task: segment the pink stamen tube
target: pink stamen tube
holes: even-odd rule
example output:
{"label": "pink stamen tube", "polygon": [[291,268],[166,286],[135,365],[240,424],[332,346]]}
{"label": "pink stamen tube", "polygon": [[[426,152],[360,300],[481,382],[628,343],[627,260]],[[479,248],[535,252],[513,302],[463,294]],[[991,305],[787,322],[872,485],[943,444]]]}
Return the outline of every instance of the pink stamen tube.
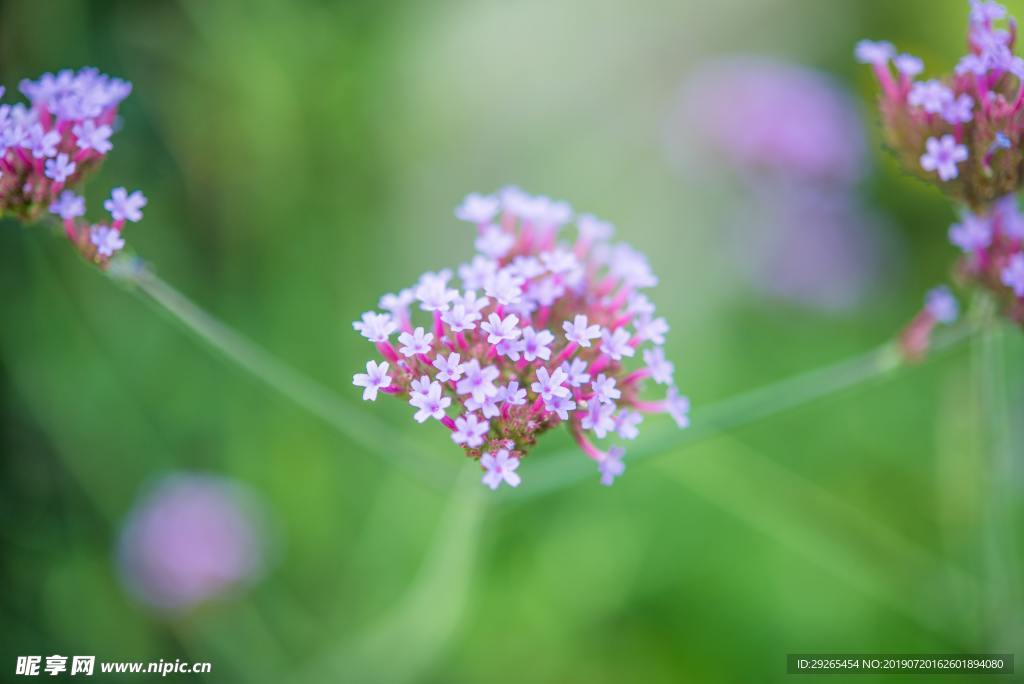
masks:
{"label": "pink stamen tube", "polygon": [[383,342],[378,342],[377,345],[378,350],[386,359],[395,363],[399,363],[400,359],[390,342],[385,341]]}

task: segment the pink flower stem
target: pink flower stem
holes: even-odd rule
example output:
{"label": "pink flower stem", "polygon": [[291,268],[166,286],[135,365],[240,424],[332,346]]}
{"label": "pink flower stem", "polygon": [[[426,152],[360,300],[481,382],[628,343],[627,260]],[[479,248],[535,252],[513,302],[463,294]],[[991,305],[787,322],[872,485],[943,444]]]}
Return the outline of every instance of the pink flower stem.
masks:
{"label": "pink flower stem", "polygon": [[400,359],[390,342],[385,341],[383,342],[378,342],[377,345],[378,351],[388,360],[395,363],[398,363]]}
{"label": "pink flower stem", "polygon": [[454,432],[457,428],[453,419],[449,416],[445,416],[439,421],[444,425]]}
{"label": "pink flower stem", "polygon": [[606,368],[611,363],[611,358],[605,354],[601,354],[592,364],[589,371],[592,376],[596,375]]}
{"label": "pink flower stem", "polygon": [[644,367],[636,370],[626,376],[622,381],[623,384],[629,384],[648,377],[652,374],[648,368]]}
{"label": "pink flower stem", "polygon": [[608,307],[610,311],[618,311],[624,305],[632,291],[628,286],[624,285]]}
{"label": "pink flower stem", "polygon": [[664,413],[667,409],[667,404],[663,401],[638,401],[633,401],[633,408],[643,413]]}
{"label": "pink flower stem", "polygon": [[531,223],[522,220],[520,238],[520,249],[525,252],[529,251],[533,241],[533,229]]}
{"label": "pink flower stem", "polygon": [[887,63],[885,62],[876,62],[873,66],[874,70],[886,97],[890,100],[896,100],[898,96],[898,90],[893,79]]}
{"label": "pink flower stem", "polygon": [[616,276],[608,276],[601,283],[597,285],[595,295],[600,298],[608,294],[613,291],[615,286],[618,282]]}
{"label": "pink flower stem", "polygon": [[1013,107],[1013,111],[1018,112],[1024,104],[1024,82],[1022,82],[1019,88],[1018,94],[1015,100]]}
{"label": "pink flower stem", "polygon": [[577,422],[573,420],[570,430],[575,441],[588,457],[596,461],[600,461],[604,459],[606,455],[603,451],[597,448],[585,435]]}
{"label": "pink flower stem", "polygon": [[436,339],[441,340],[444,336],[444,331],[442,323],[441,314],[440,310],[435,310],[433,314],[434,334]]}
{"label": "pink flower stem", "polygon": [[456,335],[459,347],[463,350],[468,349],[468,343],[466,338],[464,334],[460,331]]}
{"label": "pink flower stem", "polygon": [[552,365],[557,368],[574,354],[578,348],[578,344],[574,342],[570,342],[559,354],[555,359]]}
{"label": "pink flower stem", "polygon": [[542,328],[546,327],[547,322],[550,315],[550,307],[545,306],[540,309],[538,313],[536,322],[538,328]]}
{"label": "pink flower stem", "polygon": [[630,323],[633,317],[633,314],[626,314],[613,321],[613,322],[609,328],[613,331]]}

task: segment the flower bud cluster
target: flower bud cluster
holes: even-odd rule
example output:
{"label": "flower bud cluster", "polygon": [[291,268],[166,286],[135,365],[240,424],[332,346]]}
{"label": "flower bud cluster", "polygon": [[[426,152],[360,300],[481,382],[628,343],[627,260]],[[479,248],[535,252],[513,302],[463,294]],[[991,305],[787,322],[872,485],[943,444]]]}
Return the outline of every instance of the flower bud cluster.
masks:
{"label": "flower bud cluster", "polygon": [[26,221],[38,220],[66,187],[76,186],[97,168],[112,148],[110,138],[113,133],[119,104],[130,93],[132,86],[128,82],[102,74],[92,67],[77,71],[63,70],[56,74],[45,74],[35,81],[24,79],[19,88],[31,104],[0,105],[0,216],[10,214]]}

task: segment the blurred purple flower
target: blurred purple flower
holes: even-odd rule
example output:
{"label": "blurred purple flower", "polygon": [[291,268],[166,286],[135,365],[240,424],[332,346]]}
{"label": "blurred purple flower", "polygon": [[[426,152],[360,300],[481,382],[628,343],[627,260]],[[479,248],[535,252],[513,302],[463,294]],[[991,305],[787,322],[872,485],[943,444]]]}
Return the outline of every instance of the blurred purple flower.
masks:
{"label": "blurred purple flower", "polygon": [[[806,67],[764,57],[736,56],[705,62],[683,88],[681,112],[671,121],[670,143],[676,143],[675,155],[692,158],[694,149],[704,151],[699,170],[707,169],[706,159],[736,176],[735,200],[727,210],[736,257],[750,284],[760,293],[808,308],[833,312],[848,310],[862,302],[893,261],[891,238],[880,228],[880,221],[857,200],[854,187],[864,173],[867,148],[859,108],[846,91],[827,76]],[[858,58],[869,63],[886,64],[896,56],[890,44],[865,42],[858,46]],[[897,58],[907,73],[920,70],[920,60],[906,54]]]}
{"label": "blurred purple flower", "polygon": [[137,598],[162,611],[178,613],[252,582],[259,574],[265,561],[265,543],[262,513],[252,493],[230,480],[210,475],[187,473],[176,473],[165,477],[141,497],[125,520],[119,544],[118,557],[122,577],[127,587]]}
{"label": "blurred purple flower", "polygon": [[681,111],[671,124],[670,137],[679,142],[672,147],[702,147],[715,158],[723,157],[727,165],[744,171],[773,170],[809,178],[853,181],[861,176],[864,165],[865,142],[857,102],[824,74],[801,66],[763,57],[737,56],[707,62],[686,81],[681,98]]}
{"label": "blurred purple flower", "polygon": [[733,230],[736,253],[749,282],[760,294],[808,309],[839,314],[854,309],[885,284],[900,256],[900,245],[885,228],[883,220],[860,205],[846,190],[767,180],[751,188],[747,203],[739,210]]}

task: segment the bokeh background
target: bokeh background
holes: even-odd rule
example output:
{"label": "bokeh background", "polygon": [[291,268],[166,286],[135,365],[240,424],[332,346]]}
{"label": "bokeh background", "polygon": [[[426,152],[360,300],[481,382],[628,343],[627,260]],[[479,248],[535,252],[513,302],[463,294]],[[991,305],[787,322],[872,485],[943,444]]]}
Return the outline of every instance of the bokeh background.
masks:
{"label": "bokeh background", "polygon": [[[635,464],[613,488],[605,490],[582,455],[548,471],[538,462],[561,457],[569,440],[552,436],[521,469],[526,496],[490,496],[440,430],[416,425],[400,402],[378,401],[371,413],[384,424],[370,450],[215,355],[153,306],[83,264],[55,235],[7,221],[0,224],[0,539],[0,670],[12,677],[17,654],[95,654],[100,660],[210,660],[214,672],[187,681],[674,682],[779,681],[790,652],[1014,652],[1022,643],[1021,477],[1024,347],[1017,331],[999,331],[881,381]],[[114,184],[142,188],[150,198],[145,220],[129,229],[130,244],[164,277],[217,316],[356,404],[351,378],[369,354],[350,322],[385,293],[471,255],[470,233],[450,213],[464,194],[515,183],[615,222],[620,236],[649,254],[661,283],[652,296],[673,327],[667,349],[696,408],[862,351],[889,339],[919,308],[926,289],[945,280],[954,254],[944,235],[956,212],[939,193],[903,175],[878,145],[870,70],[852,63],[852,45],[861,37],[885,38],[924,58],[931,74],[950,69],[963,50],[967,3],[959,0],[498,1],[374,2],[279,1],[95,2],[8,0],[0,4],[0,77],[10,99],[19,79],[68,66],[92,65],[135,82],[109,162],[85,192],[94,209]],[[766,56],[816,69],[844,91],[863,129],[864,169],[844,187],[841,227],[820,212],[761,211],[751,174],[727,167],[681,113],[702,92],[692,79],[706,63],[739,54]],[[245,579],[197,606],[173,609],[133,582],[124,544],[190,521],[198,517],[213,558],[164,557]],[[761,279],[820,263],[839,258],[802,291],[834,285],[828,273],[841,270],[851,290],[837,299],[797,298]],[[214,483],[245,506],[181,497],[182,516],[160,496],[183,477]],[[427,485],[394,461],[414,462],[435,476]],[[759,258],[776,250],[786,240],[786,265]],[[814,242],[821,230],[841,232],[840,238]]]}

